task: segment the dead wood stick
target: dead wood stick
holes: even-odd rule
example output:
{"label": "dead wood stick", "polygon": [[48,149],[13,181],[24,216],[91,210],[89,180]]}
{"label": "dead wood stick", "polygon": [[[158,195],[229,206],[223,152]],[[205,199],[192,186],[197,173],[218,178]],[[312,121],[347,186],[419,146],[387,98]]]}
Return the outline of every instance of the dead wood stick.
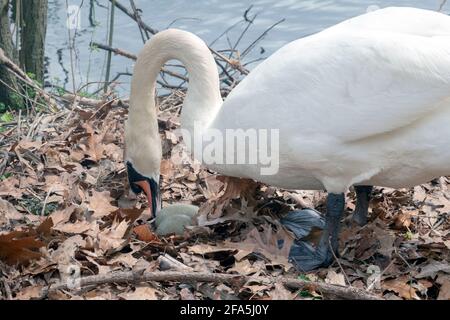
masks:
{"label": "dead wood stick", "polygon": [[232,67],[234,69],[238,70],[241,74],[246,75],[250,74],[249,73],[249,71],[241,65],[240,61],[238,60],[232,60],[228,58],[227,57],[211,48],[209,48],[212,53]]}
{"label": "dead wood stick", "polygon": [[279,24],[285,21],[285,19],[283,18],[272,25],[268,28],[257,38],[242,52],[241,57],[243,57],[247,55],[254,47],[255,45],[267,35],[269,31]]}
{"label": "dead wood stick", "polygon": [[186,265],[167,254],[163,254],[158,257],[158,259],[160,270],[167,270],[171,269],[181,271],[193,271],[193,268],[190,267]]}
{"label": "dead wood stick", "polygon": [[[280,281],[287,287],[295,289],[311,288],[322,293],[322,294],[342,299],[377,300],[383,300],[381,298],[358,288],[340,286],[324,283],[307,281],[293,278],[275,279],[260,277],[253,277],[229,274],[213,273],[187,272],[150,272],[144,273],[129,271],[124,272],[117,272],[106,274],[83,277],[79,281],[77,289],[87,286],[114,283],[135,283],[151,281],[162,282],[168,281],[187,282],[199,282],[222,283],[238,285],[242,285],[249,281],[261,283],[273,283],[276,281]],[[42,300],[50,293],[60,290],[68,290],[68,282],[60,282],[43,289],[41,296]]]}
{"label": "dead wood stick", "polygon": [[344,286],[328,284],[329,283],[307,281],[298,279],[289,279],[285,278],[280,280],[283,285],[289,288],[294,289],[312,289],[321,293],[327,296],[340,299],[353,300],[385,300],[378,296],[364,290],[350,286]]}
{"label": "dead wood stick", "polygon": [[97,42],[91,42],[90,45],[92,47],[96,47],[103,50],[110,51],[118,55],[119,55],[123,56],[132,60],[137,60],[137,56],[134,54],[118,48],[114,48],[108,45],[99,43]]}
{"label": "dead wood stick", "polygon": [[146,24],[141,20],[139,23],[138,18],[132,11],[129,10],[123,5],[118,1],[108,0],[113,4],[120,10],[127,15],[136,22],[141,25],[142,28],[150,33],[154,35],[155,34],[159,31],[151,27]]}
{"label": "dead wood stick", "polygon": [[[241,74],[246,75],[250,72],[245,68],[238,62],[232,61],[212,48],[209,48],[211,52],[219,58],[226,62],[234,69],[240,72]],[[133,54],[117,48],[113,48],[107,45],[98,43],[97,42],[93,42],[90,44],[96,46],[99,48],[105,50],[110,51],[118,55],[121,55],[130,59],[135,60],[137,59],[137,56]],[[140,19],[138,21],[134,14],[130,11],[124,7],[118,1],[114,1],[117,7],[128,15],[134,20],[145,30],[153,34],[160,32],[155,29],[153,29],[148,26]],[[175,77],[182,76],[175,73],[171,75],[171,72],[167,70],[162,71]],[[185,77],[179,79],[187,80]]]}
{"label": "dead wood stick", "polygon": [[67,100],[68,102],[72,102],[76,101],[78,104],[90,106],[95,107],[97,107],[106,102],[102,100],[93,99],[91,98],[81,97],[71,93],[66,93],[61,96],[61,97],[63,100]]}
{"label": "dead wood stick", "polygon": [[43,100],[49,104],[53,111],[58,110],[55,102],[51,96],[37,85],[24,71],[5,55],[4,51],[0,47],[0,64],[4,64],[15,76],[27,84],[35,89],[43,99]]}
{"label": "dead wood stick", "polygon": [[[95,42],[91,42],[91,46],[94,46],[99,48],[100,49],[112,52],[118,55],[120,55],[135,61],[137,60],[137,56],[134,54],[130,53],[118,48],[113,48],[113,47]],[[184,81],[188,81],[188,78],[175,72],[165,69],[167,68],[162,68],[161,71]]]}
{"label": "dead wood stick", "polygon": [[145,41],[148,40],[149,40],[150,36],[147,30],[143,27],[143,23],[141,17],[135,4],[134,0],[130,0],[130,4],[132,8],[136,22],[137,22],[143,43],[147,42]]}
{"label": "dead wood stick", "polygon": [[111,103],[111,106],[114,108],[120,107],[127,108],[129,107],[128,100],[115,99],[110,101],[102,100],[95,99],[77,96],[71,93],[66,93],[60,97],[63,99],[69,102],[73,102],[76,98],[76,102],[81,105],[89,106],[94,107],[100,107],[106,104]]}

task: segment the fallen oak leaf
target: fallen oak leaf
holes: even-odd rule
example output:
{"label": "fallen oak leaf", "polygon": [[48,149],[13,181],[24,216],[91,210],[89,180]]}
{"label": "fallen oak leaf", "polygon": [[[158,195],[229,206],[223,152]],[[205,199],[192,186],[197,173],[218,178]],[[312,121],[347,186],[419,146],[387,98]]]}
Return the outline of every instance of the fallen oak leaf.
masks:
{"label": "fallen oak leaf", "polygon": [[329,283],[335,285],[347,286],[345,279],[345,277],[343,273],[338,273],[331,269],[329,269],[327,275],[324,282]]}
{"label": "fallen oak leaf", "polygon": [[20,199],[23,195],[25,189],[20,187],[20,183],[18,179],[12,176],[8,178],[1,181],[0,188],[0,196],[7,196],[12,197],[16,199]]}
{"label": "fallen oak leaf", "polygon": [[286,289],[282,283],[280,282],[276,282],[273,290],[270,291],[269,294],[272,300],[292,300],[296,295],[296,293],[293,293]]}
{"label": "fallen oak leaf", "polygon": [[450,265],[448,262],[431,260],[433,261],[422,267],[420,273],[415,276],[415,278],[419,279],[429,277],[435,277],[438,272],[441,272],[450,273]]}
{"label": "fallen oak leaf", "polygon": [[97,225],[96,221],[89,222],[85,220],[80,220],[82,221],[78,221],[75,223],[63,223],[53,227],[53,231],[54,230],[64,233],[76,235],[74,234],[86,234],[91,230],[96,230]]}
{"label": "fallen oak leaf", "polygon": [[62,225],[63,224],[69,221],[72,215],[75,211],[77,207],[73,205],[71,206],[66,208],[62,210],[58,210],[53,212],[49,217],[52,219],[54,226]]}
{"label": "fallen oak leaf", "polygon": [[39,249],[45,245],[45,243],[37,239],[33,236],[22,237],[23,233],[15,231],[7,235],[0,235],[0,260],[1,260],[10,265],[26,265],[32,260],[39,259],[41,256]]}
{"label": "fallen oak leaf", "polygon": [[218,246],[215,246],[207,244],[199,244],[191,246],[187,249],[192,253],[204,256],[208,255],[212,255],[221,252],[229,252],[234,253],[238,252],[237,248],[234,248],[232,243],[228,243],[228,246],[227,244]]}
{"label": "fallen oak leaf", "polygon": [[128,222],[124,220],[120,222],[115,221],[111,227],[105,229],[98,233],[97,237],[99,240],[99,247],[102,252],[108,255],[119,251],[128,243],[128,239],[125,239],[125,235],[126,235],[129,228]]}
{"label": "fallen oak leaf", "polygon": [[11,220],[21,220],[25,216],[21,213],[9,202],[0,198],[0,227],[2,224],[6,224]]}
{"label": "fallen oak leaf", "polygon": [[38,227],[36,230],[36,232],[40,235],[44,237],[46,237],[50,236],[52,227],[53,227],[53,222],[51,217],[49,217],[43,221]]}
{"label": "fallen oak leaf", "polygon": [[156,293],[158,292],[157,290],[150,287],[145,287],[141,286],[136,288],[133,292],[119,294],[118,297],[119,297],[126,300],[158,300],[158,297]]}
{"label": "fallen oak leaf", "polygon": [[436,282],[441,285],[438,297],[437,299],[440,300],[450,300],[450,276],[446,275],[440,275],[436,281]]}
{"label": "fallen oak leaf", "polygon": [[[253,194],[257,188],[258,183],[253,180],[249,179],[221,176],[217,176],[215,184],[219,185],[219,194],[212,195],[211,199],[203,204],[199,209],[199,215],[205,215],[209,218],[216,218],[221,217],[224,213],[224,209],[230,204],[233,199],[242,198],[248,199],[250,201],[254,201]],[[214,183],[213,179],[209,179],[208,183]]]}
{"label": "fallen oak leaf", "polygon": [[146,224],[142,224],[144,225],[140,225],[134,228],[133,231],[136,235],[139,240],[146,242],[160,242],[159,238],[151,231],[149,226]]}
{"label": "fallen oak leaf", "polygon": [[[290,234],[282,228],[276,232],[269,226],[264,226],[262,232],[259,232],[257,228],[253,228],[248,234],[246,239],[241,242],[233,243],[236,249],[262,254],[264,256],[269,260],[271,265],[278,265],[283,267],[286,271],[292,267],[292,265],[289,261],[289,253],[294,240]],[[280,246],[280,239],[282,243]],[[240,260],[237,256],[236,259]]]}
{"label": "fallen oak leaf", "polygon": [[93,218],[100,218],[109,214],[117,210],[118,208],[114,206],[109,203],[113,200],[110,195],[110,191],[98,192],[93,189],[92,194],[93,195],[88,197],[88,203],[87,205],[89,210],[93,211]]}
{"label": "fallen oak leaf", "polygon": [[87,142],[84,146],[87,148],[85,148],[85,152],[89,157],[89,158],[95,162],[96,162],[100,161],[103,157],[104,149],[104,144],[102,143],[103,137],[102,135],[96,134],[91,124],[86,122],[82,126],[86,131],[88,133]]}
{"label": "fallen oak leaf", "polygon": [[395,228],[400,230],[403,229],[408,229],[410,226],[412,222],[411,221],[411,213],[406,211],[402,211],[396,216],[395,221]]}
{"label": "fallen oak leaf", "polygon": [[385,290],[392,291],[396,293],[401,297],[408,300],[413,299],[417,300],[421,299],[417,296],[416,291],[411,285],[407,283],[409,278],[405,277],[399,277],[399,278],[386,281],[385,280],[382,284],[382,289]]}
{"label": "fallen oak leaf", "polygon": [[259,271],[258,268],[254,267],[250,262],[248,259],[247,259],[240,261],[236,261],[234,266],[232,268],[228,269],[229,272],[233,271],[239,274],[244,275],[249,275],[257,273]]}
{"label": "fallen oak leaf", "polygon": [[36,285],[38,286],[29,286],[24,288],[16,294],[15,300],[28,300],[37,299],[41,297],[41,293],[44,286],[40,285]]}
{"label": "fallen oak leaf", "polygon": [[50,230],[53,225],[51,218],[47,218],[44,222],[39,225],[36,229],[31,229],[20,231],[13,231],[8,234],[0,235],[0,260],[1,260],[10,265],[27,265],[32,260],[38,259],[42,256],[39,249],[45,246],[45,243],[37,238],[40,236],[46,237],[50,234]]}
{"label": "fallen oak leaf", "polygon": [[142,214],[145,210],[146,209],[141,209],[133,208],[129,209],[125,208],[118,208],[117,210],[112,212],[111,214],[107,216],[107,218],[113,221],[115,220],[119,221],[126,220],[131,224],[133,224]]}

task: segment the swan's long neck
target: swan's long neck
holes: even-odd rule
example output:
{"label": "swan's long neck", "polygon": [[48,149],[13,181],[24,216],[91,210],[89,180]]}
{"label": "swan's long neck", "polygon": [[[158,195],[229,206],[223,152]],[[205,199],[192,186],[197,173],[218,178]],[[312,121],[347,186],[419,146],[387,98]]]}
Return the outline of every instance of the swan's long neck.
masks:
{"label": "swan's long neck", "polygon": [[126,126],[126,153],[138,170],[143,174],[155,174],[155,170],[159,174],[159,161],[161,157],[161,145],[159,137],[155,101],[155,87],[157,77],[163,65],[169,60],[175,59],[181,61],[188,71],[189,81],[187,95],[184,102],[181,117],[182,128],[190,132],[192,137],[194,128],[199,129],[205,128],[215,117],[222,103],[220,92],[217,68],[213,57],[208,48],[202,40],[191,33],[179,30],[172,29],[157,33],[142,49],[135,64],[131,87],[129,116]]}

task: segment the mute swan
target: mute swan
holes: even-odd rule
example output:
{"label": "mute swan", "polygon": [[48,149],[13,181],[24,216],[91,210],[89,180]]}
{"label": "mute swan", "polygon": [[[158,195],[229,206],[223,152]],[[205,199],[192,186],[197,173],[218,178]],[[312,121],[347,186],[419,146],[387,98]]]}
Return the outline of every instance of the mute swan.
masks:
{"label": "mute swan", "polygon": [[[203,136],[211,129],[224,134],[227,129],[279,129],[278,170],[275,174],[262,174],[261,168],[265,165],[260,160],[255,164],[233,164],[209,163],[208,167],[224,175],[249,178],[287,189],[324,189],[328,191],[325,229],[318,247],[306,249],[305,269],[329,265],[333,257],[330,247],[337,253],[339,226],[345,205],[345,193],[351,185],[356,185],[358,194],[357,222],[365,223],[369,194],[373,185],[397,188],[411,187],[450,173],[450,17],[440,13],[419,9],[394,7],[371,12],[345,21],[316,34],[288,43],[259,65],[222,101],[216,64],[209,50],[202,40],[188,32],[172,29],[160,32],[147,42],[138,57],[132,79],[129,115],[126,124],[126,160],[131,188],[136,192],[144,191],[147,195],[153,215],[159,211],[159,174],[161,151],[155,104],[155,82],[162,65],[171,58],[181,61],[189,72],[189,86],[181,114],[182,127],[194,137]],[[244,151],[236,147],[228,155]],[[187,148],[193,150],[190,141]]]}

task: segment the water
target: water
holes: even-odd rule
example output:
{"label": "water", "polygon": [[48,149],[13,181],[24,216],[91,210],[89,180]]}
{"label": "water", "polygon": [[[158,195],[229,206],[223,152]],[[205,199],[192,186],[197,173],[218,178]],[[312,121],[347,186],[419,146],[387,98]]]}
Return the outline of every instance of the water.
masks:
{"label": "water", "polygon": [[[242,59],[246,63],[266,57],[288,42],[319,31],[346,19],[366,12],[369,6],[385,7],[390,6],[409,6],[434,10],[438,9],[442,0],[320,0],[255,0],[251,1],[231,0],[135,0],[136,6],[143,10],[143,20],[152,27],[161,30],[169,26],[193,32],[209,43],[213,41],[229,27],[243,19],[243,13],[251,5],[250,17],[257,14],[253,24],[237,47],[241,52],[270,26],[281,19],[286,20],[272,29],[250,54]],[[75,88],[79,89],[83,85],[89,82],[95,82],[87,87],[91,93],[100,85],[94,83],[104,80],[105,66],[105,52],[89,50],[89,43],[93,41],[107,44],[107,33],[109,0],[92,1],[86,0],[68,0],[69,5],[81,5],[80,26],[75,38],[75,51],[72,58],[75,81]],[[66,26],[67,13],[65,0],[49,0],[49,17],[47,38],[48,80],[59,83],[71,91],[73,86],[69,45],[69,31]],[[113,46],[135,53],[139,51],[143,43],[136,23],[116,8]],[[113,77],[120,73],[128,73],[132,71],[133,62],[120,56],[113,56],[111,73]],[[128,95],[130,76],[120,76],[117,90],[124,95]],[[242,23],[229,32],[228,37],[233,45],[246,25]],[[223,38],[212,46],[217,50],[230,48],[227,38]],[[92,16],[98,26],[90,26],[90,2],[95,3]],[[130,8],[128,0],[118,0],[123,4]],[[257,65],[257,61],[247,65],[249,69]],[[443,6],[443,13],[450,9],[450,5]],[[75,31],[71,30],[72,37]]]}

